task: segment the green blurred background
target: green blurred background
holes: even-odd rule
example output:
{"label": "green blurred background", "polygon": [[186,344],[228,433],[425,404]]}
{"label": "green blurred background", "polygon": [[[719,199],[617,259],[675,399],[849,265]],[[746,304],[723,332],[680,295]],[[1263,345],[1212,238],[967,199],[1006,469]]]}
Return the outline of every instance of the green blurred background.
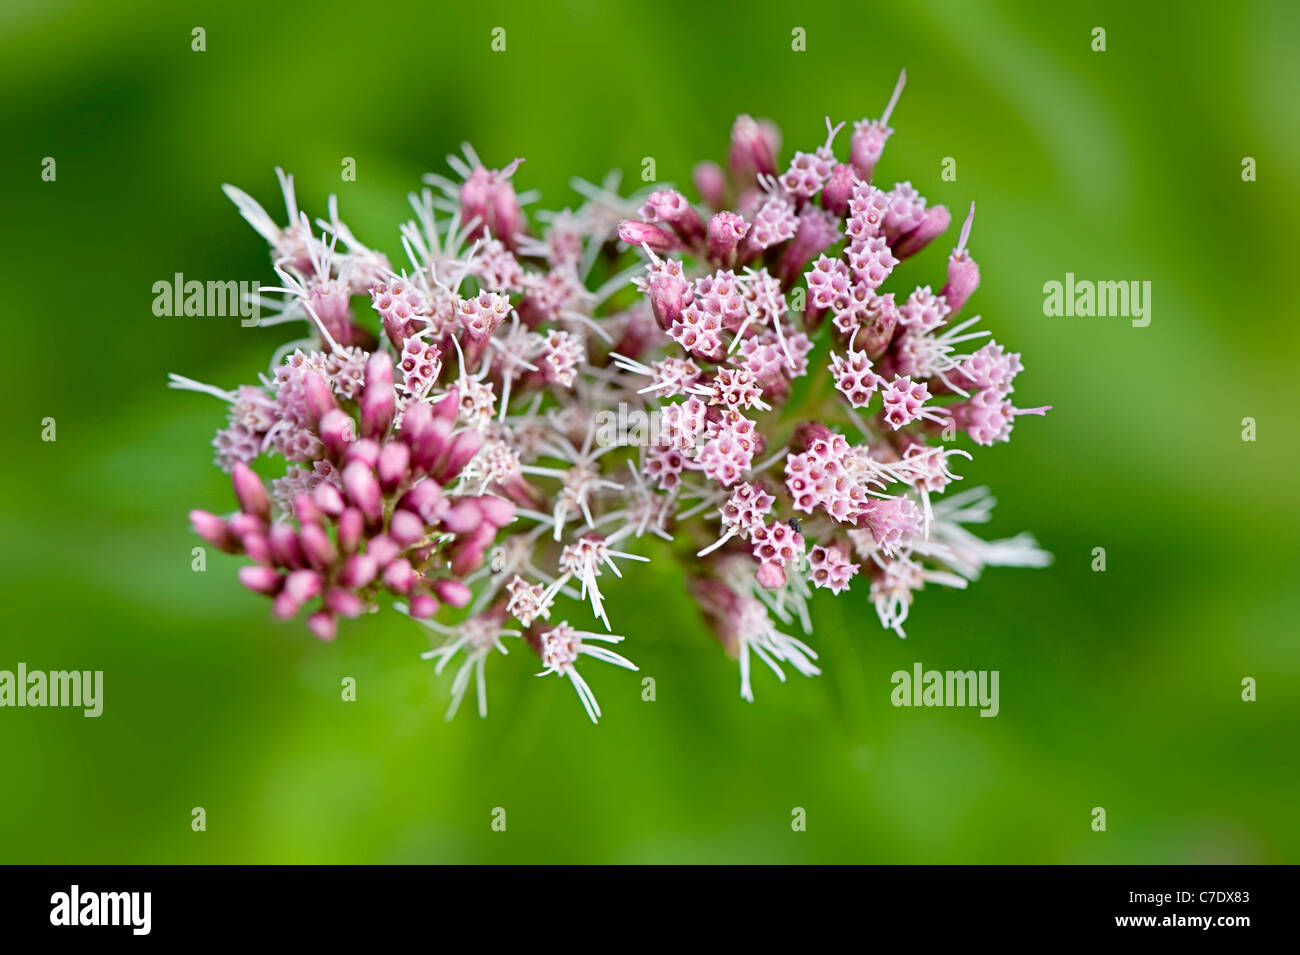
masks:
{"label": "green blurred background", "polygon": [[[902,862],[1300,862],[1296,443],[1296,241],[1300,14],[1293,3],[1094,4],[1069,12],[1039,4],[922,2],[811,6],[747,3],[733,12],[693,2],[626,4],[85,3],[24,2],[0,12],[2,255],[5,294],[7,466],[0,472],[0,668],[105,670],[105,712],[0,709],[0,862],[853,861]],[[154,317],[151,284],[171,276],[272,281],[265,248],[218,189],[231,181],[276,209],[275,164],[295,173],[303,206],[320,216],[332,191],[357,235],[397,257],[407,192],[467,139],[492,167],[524,155],[518,185],[543,190],[542,208],[573,204],[569,175],[638,177],[642,157],[655,156],[660,180],[687,183],[695,159],[724,157],[731,119],[742,110],[777,120],[789,150],[821,143],[824,118],[877,117],[901,66],[910,73],[878,180],[909,179],[935,203],[980,205],[972,243],[984,280],[971,306],[1025,361],[1018,402],[1056,406],[1048,419],[1021,419],[1012,442],[977,454],[965,486],[988,482],[1000,500],[992,533],[1032,530],[1057,559],[1048,571],[994,570],[965,594],[931,588],[916,601],[906,642],[880,629],[864,589],[815,605],[823,677],[757,675],[753,706],[738,699],[738,672],[696,618],[676,571],[662,563],[614,588],[611,614],[658,699],[641,702],[639,675],[587,667],[607,718],[592,727],[568,685],[540,679],[525,647],[489,663],[491,716],[443,722],[450,679],[434,679],[423,631],[393,613],[352,624],[332,646],[268,619],[266,602],[234,584],[235,559],[210,553],[207,573],[192,572],[187,508],[228,509],[232,498],[207,444],[224,413],[215,400],[164,389],[169,370],[230,387],[258,373],[287,329],[240,329],[237,321]],[[889,675],[918,661],[939,669],[999,669],[1002,713],[983,720],[971,709],[894,709]],[[1153,282],[1153,322],[1043,317],[1042,284],[1065,275]],[[894,288],[941,281],[951,235],[900,270]],[[341,157],[357,159],[358,182],[340,182]],[[57,443],[39,440],[43,417],[57,418]],[[1258,419],[1258,442],[1242,442],[1242,417]],[[940,181],[942,157],[957,159],[958,181]],[[1090,831],[1092,807],[1107,809],[1108,831]],[[792,28],[808,30],[807,53],[791,52]],[[358,701],[340,701],[340,680],[357,679]],[[44,156],[57,158],[57,182],[40,181]],[[1244,156],[1258,160],[1258,182],[1241,181]],[[507,28],[507,52],[489,50],[495,26]],[[1240,700],[1245,676],[1258,680],[1258,702]],[[1107,52],[1090,50],[1093,27],[1107,29]],[[206,28],[207,52],[190,51],[194,26]],[[207,809],[207,831],[190,831],[194,806]],[[1097,546],[1107,548],[1107,572],[1089,570]],[[490,829],[493,807],[507,809],[507,831]],[[791,831],[793,808],[807,810],[807,832]]]}

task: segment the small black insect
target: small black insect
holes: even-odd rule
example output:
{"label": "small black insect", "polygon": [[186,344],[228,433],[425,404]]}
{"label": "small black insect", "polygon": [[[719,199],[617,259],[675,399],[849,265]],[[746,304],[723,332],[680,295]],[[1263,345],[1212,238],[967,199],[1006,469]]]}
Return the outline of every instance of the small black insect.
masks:
{"label": "small black insect", "polygon": [[802,528],[798,518],[790,518],[788,522],[789,526],[797,533],[802,534]]}

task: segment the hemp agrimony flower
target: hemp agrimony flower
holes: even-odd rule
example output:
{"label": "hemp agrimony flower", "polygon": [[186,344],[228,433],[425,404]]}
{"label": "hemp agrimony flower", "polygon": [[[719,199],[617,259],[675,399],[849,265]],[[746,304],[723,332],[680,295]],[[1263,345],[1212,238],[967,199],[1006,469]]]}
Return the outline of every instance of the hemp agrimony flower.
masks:
{"label": "hemp agrimony flower", "polygon": [[[1020,410],[1010,400],[1021,357],[990,341],[968,354],[957,349],[990,334],[956,317],[978,286],[979,271],[968,250],[974,206],[965,221],[940,290],[881,291],[896,266],[947,230],[951,216],[904,181],[885,189],[873,183],[903,84],[902,76],[882,117],[853,124],[846,163],[834,155],[839,126],[827,120],[825,141],[779,165],[780,137],[773,124],[741,115],[732,129],[728,169],[702,162],[693,175],[701,204],[668,187],[620,198],[617,175],[598,185],[575,179],[582,201],[575,209],[527,214],[537,195],[515,192],[522,160],[488,170],[469,146],[448,161],[458,179],[429,175],[398,235],[408,263],[400,268],[353,236],[331,196],[324,220],[300,212],[291,176],[278,172],[289,221],[282,226],[245,192],[225,187],[241,213],[268,242],[280,285],[258,304],[272,313],[261,324],[304,323],[307,335],[280,348],[261,381],[227,391],[173,374],[172,387],[214,394],[228,404],[228,420],[213,442],[218,465],[230,473],[238,510],[228,515],[192,511],[194,529],[216,547],[251,559],[237,574],[246,588],[269,597],[275,617],[303,617],[317,638],[333,640],[340,622],[392,602],[428,629],[437,674],[456,659],[449,719],[474,682],[480,715],[486,713],[486,667],[507,638],[522,637],[549,673],[569,679],[593,722],[601,712],[587,677],[592,660],[635,671],[634,663],[602,644],[617,643],[601,584],[654,556],[679,562],[689,594],[740,667],[742,696],[752,700],[751,655],[784,679],[784,666],[816,675],[816,651],[788,630],[812,634],[812,588],[844,596],[862,578],[882,624],[902,636],[914,594],[930,583],[962,588],[988,565],[1041,566],[1050,559],[1028,536],[985,543],[966,528],[987,519],[993,502],[984,488],[947,497],[964,436],[978,446],[1007,440]],[[608,426],[631,412],[654,418],[648,437]],[[605,634],[569,624],[584,603]]]}

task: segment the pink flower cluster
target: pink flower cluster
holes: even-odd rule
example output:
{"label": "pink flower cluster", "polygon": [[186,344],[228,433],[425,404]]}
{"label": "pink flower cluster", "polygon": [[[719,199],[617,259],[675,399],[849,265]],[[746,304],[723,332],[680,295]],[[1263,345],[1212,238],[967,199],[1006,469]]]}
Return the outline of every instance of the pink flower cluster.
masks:
{"label": "pink flower cluster", "polygon": [[227,519],[198,509],[189,515],[198,533],[221,550],[248,555],[256,563],[240,568],[239,579],[249,589],[272,598],[274,616],[290,619],[306,609],[309,628],[323,640],[335,638],[338,617],[357,618],[382,591],[408,598],[411,617],[432,618],[444,602],[456,608],[467,606],[472,593],[461,578],[483,564],[487,548],[514,518],[514,505],[497,496],[456,493],[456,483],[468,462],[480,451],[484,438],[474,430],[453,431],[459,404],[454,390],[436,404],[411,403],[394,429],[395,393],[391,357],[376,351],[366,363],[363,389],[345,411],[330,379],[303,364],[294,420],[312,443],[328,477],[293,495],[284,520],[273,520],[272,505],[264,482],[242,460],[232,464],[231,475],[239,512]]}
{"label": "pink flower cluster", "polygon": [[[814,675],[816,652],[790,629],[812,634],[812,589],[842,595],[863,576],[882,624],[901,635],[914,593],[930,583],[962,587],[988,565],[1041,566],[1048,558],[1028,536],[986,543],[966,528],[987,519],[992,502],[985,489],[945,496],[962,435],[980,446],[1007,440],[1019,410],[1010,399],[1021,360],[991,341],[969,354],[957,346],[987,335],[957,317],[978,285],[978,268],[967,250],[973,210],[949,259],[943,289],[917,288],[898,301],[882,288],[898,264],[946,231],[951,216],[903,181],[886,190],[873,183],[902,83],[881,118],[854,123],[844,163],[834,154],[840,126],[828,123],[824,142],[780,167],[776,127],[743,115],[733,126],[727,171],[705,162],[694,171],[700,204],[667,187],[620,197],[617,175],[598,185],[577,180],[578,208],[526,214],[536,195],[514,189],[521,160],[488,170],[469,147],[449,161],[456,178],[430,175],[399,232],[409,265],[400,269],[352,235],[331,196],[326,219],[300,212],[291,177],[279,174],[289,220],[282,226],[248,195],[228,185],[226,192],[269,245],[280,286],[263,291],[264,324],[305,322],[307,335],[281,348],[261,382],[228,391],[174,375],[173,387],[213,394],[228,403],[228,421],[214,440],[218,465],[231,474],[237,511],[191,513],[195,530],[213,545],[251,560],[237,574],[247,589],[269,597],[275,617],[303,617],[316,637],[334,639],[340,620],[378,609],[388,599],[429,630],[436,673],[457,659],[449,717],[474,685],[480,713],[486,712],[485,663],[522,637],[548,673],[568,679],[593,721],[601,711],[580,667],[595,661],[636,669],[616,651],[602,584],[622,576],[627,562],[677,556],[688,588],[722,643],[740,662],[742,696],[752,700],[751,654],[784,679],[783,664]],[[585,603],[606,633],[575,629],[558,611],[564,602]],[[621,427],[630,412],[654,421],[648,429]]]}
{"label": "pink flower cluster", "polygon": [[[974,206],[947,263],[946,280],[937,294],[930,285],[899,293],[883,289],[895,268],[946,231],[952,218],[943,205],[932,205],[906,180],[887,187],[874,180],[904,80],[902,76],[881,119],[855,122],[844,162],[834,155],[839,126],[826,121],[827,139],[811,152],[796,151],[785,168],[778,163],[780,139],[773,125],[742,116],[733,125],[728,172],[708,162],[696,167],[693,179],[706,207],[698,210],[674,190],[655,191],[619,235],[641,247],[647,262],[636,283],[673,348],[645,356],[617,356],[621,369],[653,380],[642,392],[666,422],[694,421],[645,453],[647,481],[697,520],[677,531],[698,542],[697,562],[688,567],[696,594],[725,644],[742,658],[742,693],[750,695],[746,654],[751,650],[776,671],[784,660],[805,673],[816,654],[775,627],[797,622],[810,634],[808,600],[813,587],[841,594],[863,576],[882,624],[902,635],[914,594],[929,582],[962,588],[987,565],[1040,566],[1049,559],[1026,534],[1008,541],[982,542],[964,526],[987,519],[991,501],[985,489],[939,498],[953,480],[952,459],[970,457],[960,438],[982,445],[1008,440],[1016,415],[1048,410],[1016,408],[1010,397],[1021,359],[991,341],[967,355],[958,346],[989,335],[960,314],[979,284],[979,269],[968,250]],[[670,362],[690,362],[690,377],[669,377],[661,371]],[[828,374],[808,375],[815,357]]]}

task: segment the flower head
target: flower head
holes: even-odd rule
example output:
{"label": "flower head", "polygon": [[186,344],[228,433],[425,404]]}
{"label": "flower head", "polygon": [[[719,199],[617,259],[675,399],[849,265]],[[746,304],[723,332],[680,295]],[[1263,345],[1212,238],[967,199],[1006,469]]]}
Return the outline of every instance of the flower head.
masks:
{"label": "flower head", "polygon": [[781,160],[781,136],[772,123],[742,114],[732,126],[726,166],[701,162],[693,177],[700,202],[672,188],[620,196],[617,173],[598,184],[574,179],[579,201],[569,208],[524,214],[538,194],[516,189],[521,159],[491,169],[468,145],[448,160],[455,176],[428,175],[396,237],[408,260],[399,266],[352,235],[331,196],[328,218],[313,220],[300,208],[291,177],[277,171],[288,219],[283,225],[238,188],[225,191],[267,244],[281,285],[268,291],[276,322],[302,322],[306,334],[280,352],[259,382],[225,390],[173,375],[173,387],[210,394],[228,405],[213,445],[233,487],[234,511],[190,513],[195,531],[216,548],[247,558],[237,577],[281,618],[303,617],[314,636],[332,641],[344,621],[393,601],[432,632],[437,675],[458,658],[448,714],[454,714],[474,681],[481,713],[486,711],[486,660],[522,635],[550,673],[569,679],[593,722],[601,712],[578,667],[582,656],[636,669],[606,645],[624,638],[554,623],[566,602],[612,629],[604,585],[647,556],[637,552],[651,536],[673,544],[693,599],[727,651],[739,659],[742,697],[753,699],[750,662],[755,655],[782,679],[789,668],[814,676],[817,653],[791,630],[813,634],[814,591],[873,603],[883,627],[901,635],[915,596],[927,583],[962,588],[988,565],[1041,566],[1048,558],[1027,535],[985,542],[967,528],[986,519],[992,501],[982,489],[949,495],[964,448],[1008,441],[1016,417],[1048,411],[1012,404],[1022,357],[989,340],[962,311],[979,286],[979,270],[968,251],[973,205],[949,259],[944,284],[886,290],[897,266],[946,232],[952,217],[908,180],[873,185],[905,79],[902,74],[879,118],[827,125],[826,136]]}
{"label": "flower head", "polygon": [[599,720],[601,710],[592,690],[575,668],[579,658],[584,655],[603,662],[634,671],[638,669],[631,661],[606,647],[600,646],[598,642],[617,643],[623,640],[622,636],[575,630],[566,620],[555,627],[540,634],[537,639],[540,646],[540,653],[545,669],[537,675],[555,674],[569,679],[593,723]]}

